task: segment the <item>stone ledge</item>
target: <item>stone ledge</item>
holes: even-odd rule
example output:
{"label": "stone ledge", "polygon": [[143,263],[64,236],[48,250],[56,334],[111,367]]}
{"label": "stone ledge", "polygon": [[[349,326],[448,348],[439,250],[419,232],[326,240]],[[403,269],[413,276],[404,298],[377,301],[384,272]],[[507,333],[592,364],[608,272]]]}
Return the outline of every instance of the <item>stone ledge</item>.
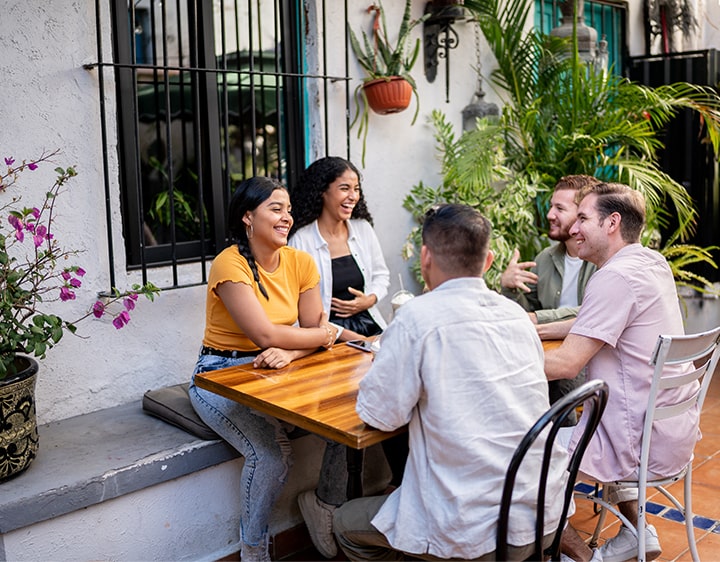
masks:
{"label": "stone ledge", "polygon": [[54,422],[39,427],[39,451],[37,457],[26,471],[1,485],[0,504],[0,534],[50,519],[219,464],[238,457],[238,453],[222,440],[206,441],[144,413],[139,401]]}

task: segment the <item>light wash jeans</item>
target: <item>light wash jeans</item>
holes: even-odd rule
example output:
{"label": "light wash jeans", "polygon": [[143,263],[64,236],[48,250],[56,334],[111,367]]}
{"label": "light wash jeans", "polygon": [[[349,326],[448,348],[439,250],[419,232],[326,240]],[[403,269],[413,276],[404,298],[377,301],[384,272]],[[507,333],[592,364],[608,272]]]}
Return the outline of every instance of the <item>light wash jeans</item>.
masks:
{"label": "light wash jeans", "polygon": [[[195,386],[194,374],[251,362],[253,357],[227,358],[211,355],[199,355],[189,390],[190,400],[199,417],[240,453],[245,459],[240,481],[241,489],[240,530],[242,542],[253,547],[265,540],[272,509],[282,490],[292,463],[292,449],[283,422],[226,398]],[[347,479],[346,446],[327,440],[316,493],[320,500],[331,505],[341,505],[346,499]]]}

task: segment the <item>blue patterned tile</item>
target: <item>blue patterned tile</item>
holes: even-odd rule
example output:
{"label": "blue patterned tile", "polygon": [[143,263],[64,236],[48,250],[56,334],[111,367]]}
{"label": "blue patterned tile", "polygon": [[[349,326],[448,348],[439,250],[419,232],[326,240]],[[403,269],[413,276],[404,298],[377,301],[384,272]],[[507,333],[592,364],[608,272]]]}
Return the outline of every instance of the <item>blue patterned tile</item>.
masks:
{"label": "blue patterned tile", "polygon": [[693,519],[693,523],[694,527],[704,530],[708,530],[712,528],[712,527],[718,523],[715,520],[701,516],[695,516]]}
{"label": "blue patterned tile", "polygon": [[661,512],[666,509],[666,506],[652,502],[646,502],[646,512],[650,514],[657,515]]}
{"label": "blue patterned tile", "polygon": [[676,509],[668,509],[666,513],[663,516],[663,518],[678,522],[684,523],[684,517],[682,513]]}
{"label": "blue patterned tile", "polygon": [[595,488],[595,486],[586,483],[580,482],[575,485],[574,489],[575,491],[587,494],[594,492]]}

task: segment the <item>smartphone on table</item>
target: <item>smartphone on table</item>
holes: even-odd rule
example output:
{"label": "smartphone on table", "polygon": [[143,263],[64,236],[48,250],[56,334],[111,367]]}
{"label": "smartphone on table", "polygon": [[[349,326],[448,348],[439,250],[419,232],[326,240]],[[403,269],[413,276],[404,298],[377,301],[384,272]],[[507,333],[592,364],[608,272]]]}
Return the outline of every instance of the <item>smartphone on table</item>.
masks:
{"label": "smartphone on table", "polygon": [[347,341],[347,345],[354,348],[359,349],[366,352],[373,352],[372,346],[372,342],[365,340],[351,340]]}

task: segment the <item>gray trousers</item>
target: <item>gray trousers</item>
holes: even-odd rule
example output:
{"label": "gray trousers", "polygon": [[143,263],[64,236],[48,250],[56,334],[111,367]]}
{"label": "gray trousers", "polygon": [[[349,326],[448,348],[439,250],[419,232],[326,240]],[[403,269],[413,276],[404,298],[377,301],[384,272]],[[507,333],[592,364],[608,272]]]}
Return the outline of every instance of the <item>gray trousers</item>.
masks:
{"label": "gray trousers", "polygon": [[[435,556],[427,554],[403,553],[392,548],[386,537],[370,523],[388,497],[384,495],[354,499],[337,508],[334,515],[333,527],[336,538],[343,551],[350,561],[363,560],[442,560]],[[509,560],[525,560],[534,553],[534,543],[521,547],[509,546]],[[492,561],[496,559],[494,550],[474,559],[480,561]],[[545,536],[544,547],[550,547],[552,535]]]}

